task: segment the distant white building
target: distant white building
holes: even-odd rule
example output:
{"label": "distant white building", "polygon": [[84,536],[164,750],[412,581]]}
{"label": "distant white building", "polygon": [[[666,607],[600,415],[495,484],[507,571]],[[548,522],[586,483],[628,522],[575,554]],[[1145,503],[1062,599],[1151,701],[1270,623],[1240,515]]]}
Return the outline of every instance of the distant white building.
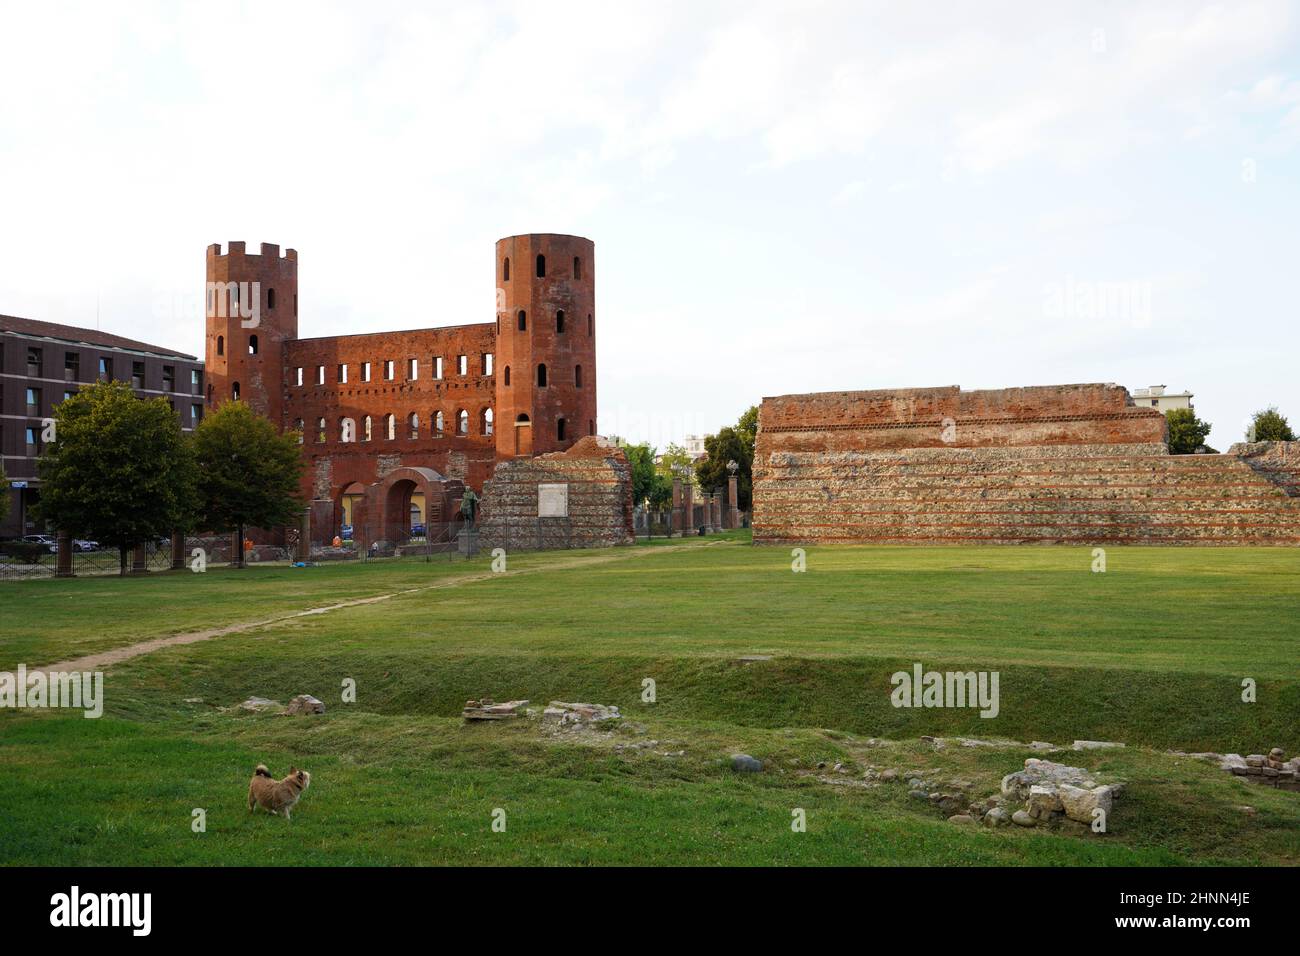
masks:
{"label": "distant white building", "polygon": [[1173,409],[1190,409],[1194,407],[1192,401],[1193,393],[1187,391],[1171,393],[1167,392],[1165,385],[1153,385],[1146,388],[1139,388],[1131,391],[1131,396],[1137,405],[1152,407],[1163,413]]}
{"label": "distant white building", "polygon": [[688,454],[694,459],[699,459],[707,456],[705,444],[705,440],[707,436],[699,435],[687,435],[684,441],[683,446]]}

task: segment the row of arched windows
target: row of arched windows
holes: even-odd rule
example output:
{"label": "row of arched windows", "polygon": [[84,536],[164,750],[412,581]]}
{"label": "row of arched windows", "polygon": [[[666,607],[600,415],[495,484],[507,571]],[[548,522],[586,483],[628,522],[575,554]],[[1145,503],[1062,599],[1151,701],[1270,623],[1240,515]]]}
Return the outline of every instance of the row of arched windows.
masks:
{"label": "row of arched windows", "polygon": [[[535,261],[535,276],[541,278],[546,277],[547,273],[546,255],[538,254]],[[582,265],[580,257],[574,256],[572,263],[572,278],[579,281],[582,277]],[[502,281],[510,281],[511,266],[509,257],[504,257],[502,265]]]}
{"label": "row of arched windows", "polygon": [[[414,440],[421,438],[421,420],[418,412],[411,412],[405,418],[404,427],[400,429],[397,417],[392,412],[376,418],[366,415],[359,422],[349,417],[341,417],[337,423],[336,440],[345,443],[381,440],[397,440],[400,432],[402,437]],[[457,436],[469,436],[471,426],[470,411],[458,408],[449,423],[441,409],[433,414],[431,438],[445,437],[449,425]],[[494,414],[491,406],[479,410],[476,434],[491,437],[494,433]],[[326,443],[329,439],[329,424],[323,416],[316,420],[312,434],[314,443]],[[293,427],[299,432],[299,444],[303,442],[306,433],[304,420],[296,419]]]}
{"label": "row of arched windows", "polygon": [[[564,310],[558,310],[555,315],[555,330],[558,335],[566,332],[566,316]],[[527,316],[525,310],[519,310],[517,314],[517,330],[521,332],[527,332]],[[590,338],[594,333],[594,323],[593,318],[590,313],[587,317],[587,333]]]}

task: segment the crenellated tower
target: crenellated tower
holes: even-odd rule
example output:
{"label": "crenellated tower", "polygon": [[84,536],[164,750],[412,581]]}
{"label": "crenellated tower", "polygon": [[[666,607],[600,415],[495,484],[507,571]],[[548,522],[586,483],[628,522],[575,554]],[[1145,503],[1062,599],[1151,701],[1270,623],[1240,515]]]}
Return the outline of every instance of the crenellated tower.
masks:
{"label": "crenellated tower", "polygon": [[225,255],[217,243],[207,248],[205,309],[206,313],[206,351],[207,405],[213,409],[228,399],[239,398],[283,428],[283,342],[298,338],[297,252],[288,248],[282,257],[278,244],[261,243],[261,254],[247,254],[244,242],[230,242]]}
{"label": "crenellated tower", "polygon": [[565,450],[585,435],[596,434],[595,312],[594,307],[594,243],[582,237],[553,234],[526,234],[501,239],[496,243],[497,349],[495,360],[497,458],[502,459]]}

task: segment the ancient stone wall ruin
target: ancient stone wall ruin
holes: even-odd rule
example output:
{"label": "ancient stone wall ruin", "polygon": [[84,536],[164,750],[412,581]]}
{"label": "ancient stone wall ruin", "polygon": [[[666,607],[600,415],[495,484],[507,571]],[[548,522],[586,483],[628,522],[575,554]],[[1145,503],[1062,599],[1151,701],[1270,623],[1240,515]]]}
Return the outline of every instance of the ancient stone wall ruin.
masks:
{"label": "ancient stone wall ruin", "polygon": [[[586,436],[565,452],[501,461],[484,487],[480,523],[480,545],[485,548],[504,547],[506,551],[572,547],[601,547],[633,543],[632,471],[622,450],[603,439]],[[565,502],[565,516],[541,516],[544,495],[553,507],[562,498]],[[541,486],[556,486],[544,492]]]}
{"label": "ancient stone wall ruin", "polygon": [[1297,449],[1283,446],[1221,455],[1170,456],[1164,446],[1164,417],[1154,410],[1135,407],[1122,387],[1097,384],[965,393],[955,388],[876,392],[848,392],[764,399],[754,465],[754,539],[761,543],[837,542],[1021,544],[1300,544],[1300,499],[1297,495]]}

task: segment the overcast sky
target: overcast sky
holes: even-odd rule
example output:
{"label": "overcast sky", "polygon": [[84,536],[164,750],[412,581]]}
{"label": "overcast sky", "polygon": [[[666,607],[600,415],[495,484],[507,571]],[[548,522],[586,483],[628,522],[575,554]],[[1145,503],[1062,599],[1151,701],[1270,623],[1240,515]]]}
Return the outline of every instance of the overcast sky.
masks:
{"label": "overcast sky", "polygon": [[218,241],[274,242],[300,251],[300,333],[303,337],[493,321],[493,242],[525,231],[584,234],[596,243],[600,431],[663,444],[731,422],[761,396],[805,391],[951,385],[973,388],[1098,381],[1193,390],[1198,413],[1215,423],[1210,444],[1226,450],[1253,409],[1276,402],[1300,425],[1300,42],[1300,7],[1286,3],[705,3],[257,3],[0,3],[0,312],[105,329],[201,355],[205,246]]}

